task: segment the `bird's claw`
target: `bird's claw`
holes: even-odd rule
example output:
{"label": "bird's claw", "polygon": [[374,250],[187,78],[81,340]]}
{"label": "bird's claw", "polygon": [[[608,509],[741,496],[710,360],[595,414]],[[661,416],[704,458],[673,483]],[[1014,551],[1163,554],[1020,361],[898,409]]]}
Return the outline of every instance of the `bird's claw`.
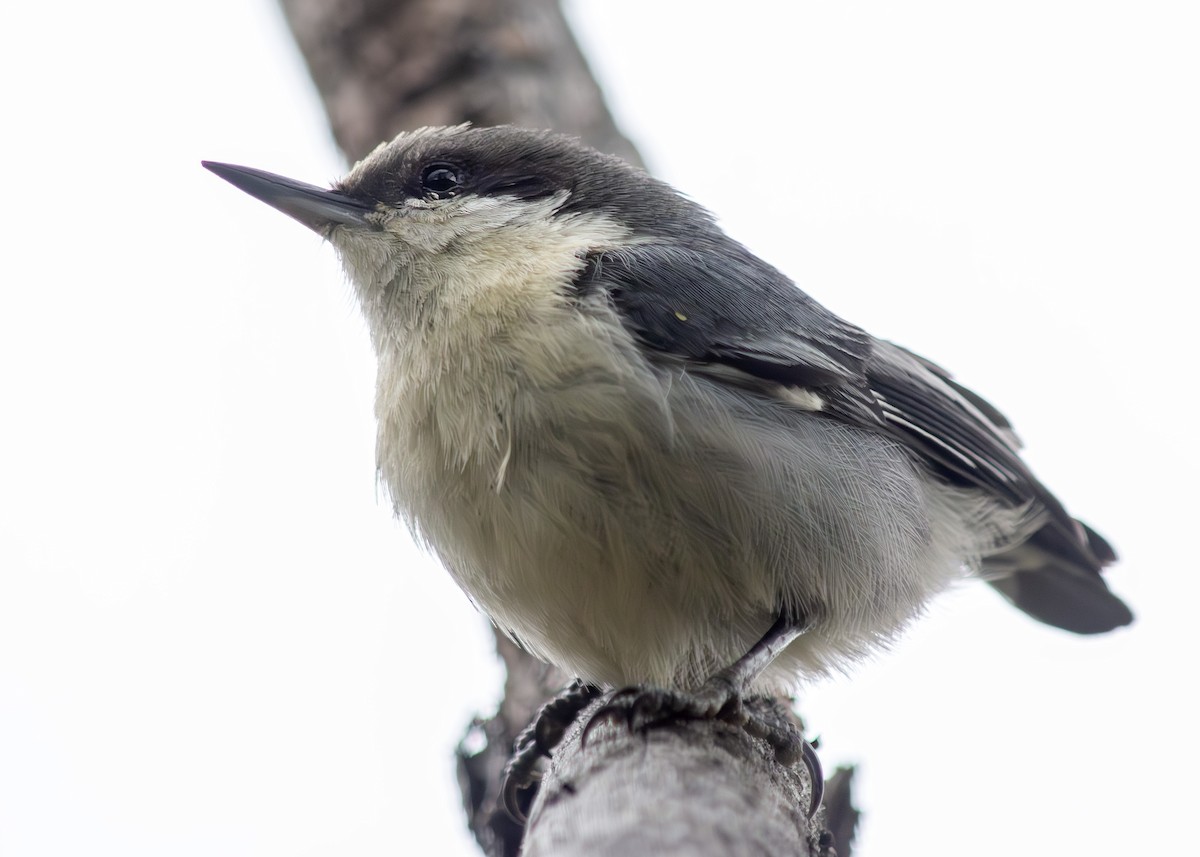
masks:
{"label": "bird's claw", "polygon": [[[802,761],[808,773],[812,791],[807,815],[812,818],[821,804],[824,785],[821,766],[812,745],[804,739],[792,713],[781,703],[764,697],[745,700],[736,681],[719,673],[694,692],[635,686],[614,691],[583,727],[580,742],[585,747],[594,727],[605,722],[623,723],[630,732],[642,732],[683,720],[716,719],[745,729],[747,733],[770,744],[779,763],[790,766]],[[580,712],[602,692],[597,687],[576,682],[544,706],[514,742],[514,753],[502,773],[500,805],[515,820],[524,823],[535,792],[531,789],[540,779],[538,767],[541,758],[550,756]]]}
{"label": "bird's claw", "polygon": [[629,730],[641,732],[682,720],[718,719],[739,726],[746,724],[746,712],[740,695],[727,683],[715,681],[706,683],[700,690],[691,693],[672,689],[632,686],[615,691],[591,717],[581,736],[581,744],[585,745],[593,728],[606,721],[623,722]]}
{"label": "bird's claw", "polygon": [[600,688],[576,680],[562,692],[542,706],[532,720],[515,739],[513,755],[507,763],[501,777],[500,804],[507,814],[516,821],[524,823],[533,798],[532,788],[540,779],[538,764],[541,758],[548,757],[561,741],[567,729],[584,708],[601,693]]}
{"label": "bird's claw", "polygon": [[764,697],[753,699],[749,706],[751,710],[744,727],[749,734],[766,741],[772,748],[776,759],[780,764],[790,767],[802,762],[808,774],[810,783],[810,797],[807,816],[811,819],[820,807],[823,799],[824,781],[822,766],[815,750],[815,743],[804,739],[801,728],[790,708],[778,700]]}
{"label": "bird's claw", "polygon": [[632,732],[642,732],[683,720],[717,719],[745,729],[747,733],[768,743],[780,763],[790,767],[802,761],[810,778],[811,795],[807,815],[811,818],[821,805],[824,785],[821,765],[811,744],[803,738],[799,726],[782,704],[771,699],[757,698],[745,701],[732,682],[718,675],[694,693],[660,688],[628,687],[613,692],[603,705],[592,714],[581,735],[581,746],[585,746],[594,728],[604,722],[622,723]]}

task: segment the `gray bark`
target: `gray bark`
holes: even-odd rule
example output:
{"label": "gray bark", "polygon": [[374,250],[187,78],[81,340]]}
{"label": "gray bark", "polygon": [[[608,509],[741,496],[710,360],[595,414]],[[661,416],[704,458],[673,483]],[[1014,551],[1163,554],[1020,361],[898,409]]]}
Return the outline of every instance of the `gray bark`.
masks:
{"label": "gray bark", "polygon": [[[531,812],[523,854],[527,857],[600,857],[604,855],[688,855],[692,857],[774,857],[778,855],[830,854],[831,838],[817,833],[821,825],[810,826],[806,813],[811,791],[803,766],[781,766],[765,742],[751,738],[744,729],[709,719],[631,734],[625,724],[605,721],[590,730],[585,748],[580,746],[582,729],[577,726],[557,752]],[[580,720],[586,722],[593,705]]]}
{"label": "gray bark", "polygon": [[592,146],[640,164],[636,149],[618,130],[556,0],[278,0],[324,104],[336,142],[351,162],[402,130],[428,125],[452,125],[467,121],[482,125],[510,124],[554,129],[580,137]]}
{"label": "gray bark", "polygon": [[[335,142],[352,162],[404,129],[469,121],[480,125],[511,124],[554,129],[578,136],[595,147],[641,164],[636,148],[618,131],[556,0],[278,0],[326,109]],[[598,728],[584,752],[572,737],[557,756],[530,819],[528,854],[593,853],[765,854],[810,853],[803,774],[776,766],[750,736],[718,722],[683,724],[638,736],[607,725]],[[473,723],[463,747],[459,754],[459,775],[470,827],[487,854],[515,856],[522,840],[522,828],[496,810],[499,778],[515,737],[537,709],[568,677],[538,662],[498,634],[496,647],[508,670],[503,701],[494,717]],[[725,843],[719,852],[699,850],[699,842]]]}
{"label": "gray bark", "polygon": [[835,853],[844,857],[850,857],[852,845],[856,834],[860,813],[853,803],[853,780],[855,769],[851,767],[840,767],[826,782],[823,804],[825,809],[825,827]]}

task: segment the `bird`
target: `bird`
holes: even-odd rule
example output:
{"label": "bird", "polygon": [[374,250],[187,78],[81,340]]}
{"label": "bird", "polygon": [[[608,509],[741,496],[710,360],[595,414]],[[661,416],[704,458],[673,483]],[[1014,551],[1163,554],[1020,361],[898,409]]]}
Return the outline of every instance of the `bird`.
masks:
{"label": "bird", "polygon": [[473,602],[522,647],[592,687],[661,687],[671,707],[693,715],[713,714],[749,693],[790,693],[804,680],[848,667],[890,644],[938,593],[967,577],[980,577],[1029,617],[1077,634],[1101,634],[1132,622],[1132,613],[1101,576],[1117,556],[1104,537],[1071,516],[1022,460],[1018,440],[1003,413],[940,366],[840,318],[725,232],[703,206],[642,170],[560,133],[514,127],[461,125],[410,130],[375,149],[328,189],[252,168],[205,161],[207,169],[320,234],[334,246],[362,310],[377,360],[377,467],[396,514],[437,557]]}

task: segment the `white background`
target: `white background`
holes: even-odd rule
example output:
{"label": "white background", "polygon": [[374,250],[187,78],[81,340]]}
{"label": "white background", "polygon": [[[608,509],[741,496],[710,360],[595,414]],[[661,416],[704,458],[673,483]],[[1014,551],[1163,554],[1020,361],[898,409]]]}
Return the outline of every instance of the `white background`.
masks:
{"label": "white background", "polygon": [[[491,711],[500,682],[484,621],[393,521],[373,479],[373,365],[364,329],[330,250],[307,231],[199,168],[200,158],[235,161],[322,183],[343,171],[309,82],[274,6],[265,1],[9,4],[0,21],[4,113],[0,302],[0,855],[316,855],[473,854],[458,808],[450,753],[471,713]],[[802,705],[828,764],[861,761],[862,856],[1177,853],[1189,839],[1196,764],[1197,421],[1195,352],[1200,225],[1197,19],[1189,2],[714,3],[577,0],[569,8],[615,111],[657,172],[716,211],[730,231],[843,316],[938,360],[1014,418],[1035,468],[1076,513],[1110,536],[1124,557],[1109,579],[1139,614],[1133,630],[1084,640],[1035,625],[978,584],[943,597],[900,646],[847,677],[809,687]]]}

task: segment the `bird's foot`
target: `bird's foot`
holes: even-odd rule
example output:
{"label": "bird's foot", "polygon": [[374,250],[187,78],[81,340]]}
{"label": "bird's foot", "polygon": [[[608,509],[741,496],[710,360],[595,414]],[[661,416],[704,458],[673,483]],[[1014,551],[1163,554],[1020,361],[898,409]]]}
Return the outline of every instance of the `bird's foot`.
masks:
{"label": "bird's foot", "polygon": [[719,673],[694,692],[654,687],[632,686],[614,691],[605,702],[592,716],[585,728],[581,739],[585,744],[594,726],[606,721],[623,722],[632,731],[642,731],[684,720],[719,719],[737,726],[746,725],[747,713],[739,689],[724,675]]}
{"label": "bird's foot", "polygon": [[824,784],[821,766],[812,745],[803,738],[799,721],[784,702],[766,697],[744,697],[737,682],[723,673],[719,673],[693,692],[651,687],[628,687],[614,692],[592,716],[584,728],[580,743],[585,744],[592,730],[603,721],[623,723],[632,731],[644,731],[686,720],[716,719],[741,727],[751,736],[766,741],[781,764],[788,766],[803,762],[812,785],[808,813],[811,818],[820,806]]}
{"label": "bird's foot", "polygon": [[526,820],[540,777],[538,769],[541,758],[550,756],[580,712],[602,693],[598,687],[577,680],[541,707],[532,720],[515,739],[513,754],[506,765],[501,778],[501,803],[505,811],[515,820],[522,823]]}

